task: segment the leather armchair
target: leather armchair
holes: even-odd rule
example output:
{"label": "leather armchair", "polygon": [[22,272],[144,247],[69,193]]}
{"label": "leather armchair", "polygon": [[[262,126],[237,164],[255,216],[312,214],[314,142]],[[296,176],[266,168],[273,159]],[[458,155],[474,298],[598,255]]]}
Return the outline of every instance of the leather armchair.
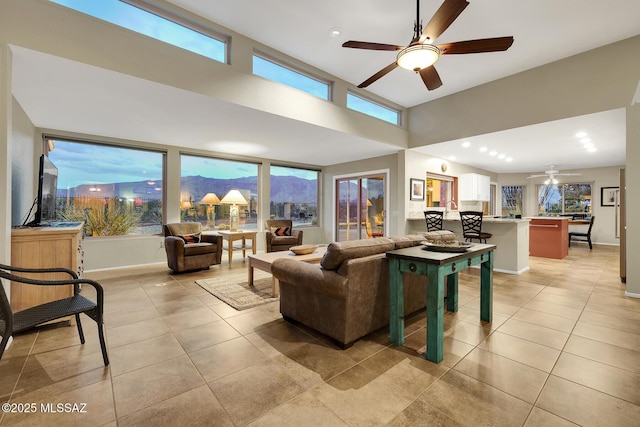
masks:
{"label": "leather armchair", "polygon": [[184,222],[184,223],[163,224],[163,228],[165,239],[165,248],[169,268],[176,273],[193,270],[202,269],[207,269],[212,265],[220,264],[223,250],[222,236],[216,233],[202,233],[201,228],[201,224],[196,222]]}
{"label": "leather armchair", "polygon": [[[303,237],[303,230],[292,230],[292,220],[266,220],[266,252],[287,251],[293,246],[301,245]],[[279,236],[274,234],[271,230],[280,227],[289,227],[291,234],[290,236]]]}

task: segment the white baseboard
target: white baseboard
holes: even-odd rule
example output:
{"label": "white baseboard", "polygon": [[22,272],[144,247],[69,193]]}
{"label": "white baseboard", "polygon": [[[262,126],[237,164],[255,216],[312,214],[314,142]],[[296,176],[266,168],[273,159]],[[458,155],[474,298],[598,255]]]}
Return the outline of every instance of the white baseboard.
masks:
{"label": "white baseboard", "polygon": [[640,293],[633,293],[626,291],[625,292],[625,296],[633,298],[640,298]]}

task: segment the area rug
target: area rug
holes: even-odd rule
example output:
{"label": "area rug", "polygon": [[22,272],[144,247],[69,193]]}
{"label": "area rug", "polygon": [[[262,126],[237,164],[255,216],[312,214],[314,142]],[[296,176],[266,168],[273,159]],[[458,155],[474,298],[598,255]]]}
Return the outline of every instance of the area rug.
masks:
{"label": "area rug", "polygon": [[272,278],[270,274],[265,277],[261,277],[256,274],[254,277],[254,286],[250,288],[246,277],[240,278],[221,277],[197,280],[196,283],[210,293],[237,310],[243,310],[260,305],[279,300],[279,297],[272,297]]}

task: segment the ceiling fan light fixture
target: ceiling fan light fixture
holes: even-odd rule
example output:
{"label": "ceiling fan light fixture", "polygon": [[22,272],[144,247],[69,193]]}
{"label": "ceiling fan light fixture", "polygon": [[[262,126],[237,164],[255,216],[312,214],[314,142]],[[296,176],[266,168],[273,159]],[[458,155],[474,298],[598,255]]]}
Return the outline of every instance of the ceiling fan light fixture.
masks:
{"label": "ceiling fan light fixture", "polygon": [[432,65],[439,59],[440,51],[437,47],[430,44],[413,44],[401,50],[400,51],[397,56],[397,64],[402,68],[414,71],[419,71]]}

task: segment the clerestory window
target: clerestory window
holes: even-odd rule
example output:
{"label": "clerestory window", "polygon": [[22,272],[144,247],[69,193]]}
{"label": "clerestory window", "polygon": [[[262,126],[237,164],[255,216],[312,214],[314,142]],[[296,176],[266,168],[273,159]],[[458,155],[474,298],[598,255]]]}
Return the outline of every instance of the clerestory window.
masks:
{"label": "clerestory window", "polygon": [[287,66],[272,59],[268,59],[255,53],[253,56],[253,74],[263,77],[267,79],[293,87],[325,100],[329,100],[331,87],[330,83],[311,76]]}
{"label": "clerestory window", "polygon": [[227,42],[226,38],[196,24],[172,15],[165,11],[132,1],[128,2],[120,0],[102,0],[98,1],[80,0],[49,0],[51,1],[89,15],[153,38],[223,63],[227,63]]}
{"label": "clerestory window", "polygon": [[399,111],[390,108],[378,103],[366,99],[349,92],[347,95],[347,108],[351,109],[376,118],[386,121],[395,125],[400,125],[400,120],[401,116]]}

